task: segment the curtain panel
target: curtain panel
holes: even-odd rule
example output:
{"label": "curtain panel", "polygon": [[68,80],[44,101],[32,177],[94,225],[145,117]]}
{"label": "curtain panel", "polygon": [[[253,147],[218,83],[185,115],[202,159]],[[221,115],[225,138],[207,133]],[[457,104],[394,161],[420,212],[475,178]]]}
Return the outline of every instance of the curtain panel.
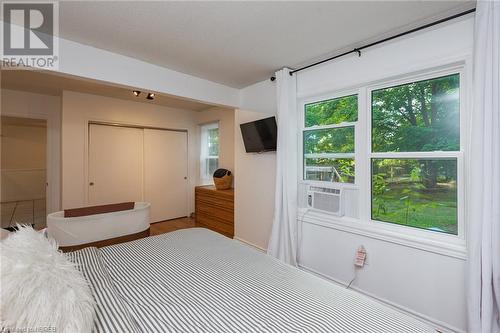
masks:
{"label": "curtain panel", "polygon": [[478,1],[475,22],[474,68],[473,81],[474,89],[469,151],[469,188],[467,196],[468,205],[468,236],[469,244],[468,277],[468,322],[469,332],[480,333],[500,332],[500,172],[500,35],[500,2],[490,1]]}
{"label": "curtain panel", "polygon": [[297,213],[297,187],[298,140],[297,112],[296,103],[296,76],[289,74],[290,70],[286,68],[276,72],[277,92],[277,119],[278,127],[277,150],[276,188],[275,193],[275,206],[273,224],[271,235],[268,248],[268,254],[296,267],[297,265],[298,230]]}

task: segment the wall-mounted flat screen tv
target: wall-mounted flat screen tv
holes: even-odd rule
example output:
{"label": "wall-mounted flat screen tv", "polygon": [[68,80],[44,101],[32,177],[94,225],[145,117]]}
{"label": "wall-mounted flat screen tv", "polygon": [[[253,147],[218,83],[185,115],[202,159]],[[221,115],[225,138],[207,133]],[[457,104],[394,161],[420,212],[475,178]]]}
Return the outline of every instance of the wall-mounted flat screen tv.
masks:
{"label": "wall-mounted flat screen tv", "polygon": [[243,139],[245,147],[246,153],[257,153],[271,151],[275,151],[277,144],[277,126],[275,116],[247,123],[240,124]]}

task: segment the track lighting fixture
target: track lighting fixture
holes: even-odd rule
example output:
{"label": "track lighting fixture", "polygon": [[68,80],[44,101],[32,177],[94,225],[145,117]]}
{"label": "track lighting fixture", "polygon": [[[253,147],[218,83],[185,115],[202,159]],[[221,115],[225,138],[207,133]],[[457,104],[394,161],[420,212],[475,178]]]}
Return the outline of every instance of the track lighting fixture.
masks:
{"label": "track lighting fixture", "polygon": [[[154,100],[155,94],[150,92],[151,93],[147,93],[146,98],[146,99],[150,100]],[[135,97],[139,97],[139,96],[141,93],[141,91],[137,90],[133,90],[132,92]]]}

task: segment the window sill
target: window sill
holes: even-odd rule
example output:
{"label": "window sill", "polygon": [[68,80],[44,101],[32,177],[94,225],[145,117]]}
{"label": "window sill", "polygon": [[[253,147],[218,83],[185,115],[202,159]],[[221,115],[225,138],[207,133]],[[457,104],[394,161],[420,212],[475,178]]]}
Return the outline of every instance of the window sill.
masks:
{"label": "window sill", "polygon": [[453,235],[432,233],[431,231],[409,229],[408,227],[376,221],[364,221],[347,217],[339,217],[309,209],[301,209],[298,210],[299,222],[312,224],[355,234],[405,246],[421,250],[451,257],[463,260],[467,260],[467,249],[465,240],[459,238]]}

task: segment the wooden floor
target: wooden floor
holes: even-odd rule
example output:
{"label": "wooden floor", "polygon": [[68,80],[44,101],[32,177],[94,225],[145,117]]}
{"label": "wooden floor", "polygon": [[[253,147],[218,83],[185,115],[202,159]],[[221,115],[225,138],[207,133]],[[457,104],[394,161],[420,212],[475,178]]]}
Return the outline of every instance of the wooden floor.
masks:
{"label": "wooden floor", "polygon": [[182,229],[195,227],[195,220],[192,218],[187,217],[183,218],[176,219],[160,222],[154,223],[150,225],[150,236],[157,235],[169,232]]}

